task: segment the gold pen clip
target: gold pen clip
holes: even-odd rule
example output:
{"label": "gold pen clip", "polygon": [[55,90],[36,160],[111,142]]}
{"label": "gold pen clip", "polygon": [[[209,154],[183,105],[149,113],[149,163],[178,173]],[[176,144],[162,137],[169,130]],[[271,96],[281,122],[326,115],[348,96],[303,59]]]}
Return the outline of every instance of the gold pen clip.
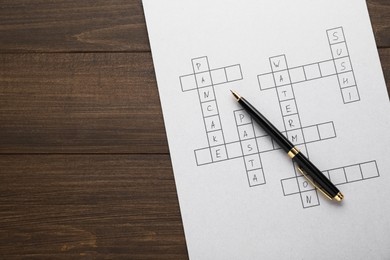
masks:
{"label": "gold pen clip", "polygon": [[329,194],[319,186],[312,180],[311,179],[309,176],[310,175],[307,175],[303,169],[297,166],[298,171],[306,178],[309,182],[310,183],[321,192],[325,195],[328,199],[333,200],[330,195],[331,194]]}

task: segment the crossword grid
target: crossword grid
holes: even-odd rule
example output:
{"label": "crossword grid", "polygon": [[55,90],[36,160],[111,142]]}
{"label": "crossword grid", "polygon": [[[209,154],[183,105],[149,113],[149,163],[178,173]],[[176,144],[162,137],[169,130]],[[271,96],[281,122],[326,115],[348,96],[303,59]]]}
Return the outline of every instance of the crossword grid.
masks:
{"label": "crossword grid", "polygon": [[226,160],[228,159],[228,150],[224,135],[219,113],[218,106],[214,90],[214,86],[239,80],[243,78],[240,65],[234,65],[210,70],[208,58],[206,56],[192,59],[193,74],[184,75],[180,77],[181,88],[183,92],[197,89],[199,99],[206,133],[208,141],[208,147],[197,150],[195,150],[195,154],[198,165]]}
{"label": "crossword grid", "polygon": [[[192,59],[193,73],[180,77],[181,88],[183,92],[197,90],[206,134],[208,143],[207,147],[194,150],[197,165],[200,166],[239,158],[243,159],[248,181],[250,187],[258,186],[266,183],[261,154],[280,149],[271,137],[257,128],[248,114],[242,109],[233,111],[238,135],[238,141],[226,142],[220,117],[214,86],[243,79],[241,68],[239,64],[214,69],[210,69],[208,58],[205,56]],[[332,59],[296,67],[289,68],[285,54],[269,58],[271,72],[257,75],[260,90],[275,89],[284,126],[283,134],[309,158],[307,144],[320,141],[336,138],[336,131],[333,121],[306,126],[302,126],[294,91],[294,85],[303,82],[333,76],[337,77],[339,87],[344,104],[355,102],[360,100],[359,94],[344,34],[342,27],[327,30],[328,41],[332,55]],[[347,166],[324,171],[324,173],[331,181],[337,185],[379,177],[379,173],[376,160]],[[294,176],[282,179],[281,183],[283,195],[287,196],[299,194],[303,208],[307,208],[320,205],[318,193],[297,170],[293,162]]]}
{"label": "crossword grid", "polygon": [[[333,76],[337,76],[339,86],[343,100],[345,104],[360,101],[360,97],[356,82],[354,73],[342,26],[334,29],[327,30],[328,41],[332,55],[332,59],[296,67],[288,68],[284,55],[273,57],[270,59],[272,72],[258,75],[258,80],[261,90],[279,87],[278,82],[283,78],[283,84],[293,84]],[[278,63],[274,60],[283,57],[284,60],[279,61],[283,63]]]}
{"label": "crossword grid", "polygon": [[[338,185],[359,181],[378,177],[380,176],[376,161],[371,161],[367,162],[341,167],[324,171],[323,172],[327,178],[331,180],[333,184]],[[315,206],[319,205],[319,201],[318,196],[315,192],[315,188],[309,184],[305,177],[301,175],[301,176],[282,179],[281,182],[284,196],[288,196],[297,194],[301,194],[305,198],[302,202],[304,208]]]}

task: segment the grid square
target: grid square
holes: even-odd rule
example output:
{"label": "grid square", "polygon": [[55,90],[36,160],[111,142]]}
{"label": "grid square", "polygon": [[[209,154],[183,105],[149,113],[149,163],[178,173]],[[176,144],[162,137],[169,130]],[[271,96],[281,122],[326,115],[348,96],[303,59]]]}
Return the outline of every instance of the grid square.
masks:
{"label": "grid square", "polygon": [[231,159],[241,157],[243,156],[241,148],[241,146],[240,142],[232,142],[234,143],[230,143],[226,144],[227,154],[229,159]]}
{"label": "grid square", "polygon": [[215,131],[207,133],[208,138],[209,142],[209,143],[211,147],[220,145],[225,143],[224,138],[222,131],[223,130],[219,130]]}
{"label": "grid square", "polygon": [[298,67],[290,69],[289,68],[289,73],[291,80],[292,84],[293,83],[301,82],[306,80],[306,78],[303,67]]}
{"label": "grid square", "polygon": [[287,131],[294,130],[294,129],[301,128],[301,124],[299,118],[297,114],[293,115],[286,116],[283,118],[285,123],[286,129]]}
{"label": "grid square", "polygon": [[238,126],[239,139],[241,140],[245,140],[250,139],[255,137],[253,127],[251,123],[249,124]]}
{"label": "grid square", "polygon": [[195,76],[196,75],[193,74],[189,75],[181,76],[180,79],[181,87],[183,92],[191,90],[198,88],[197,87]]}
{"label": "grid square", "polygon": [[254,155],[250,155],[244,156],[244,159],[247,171],[249,171],[257,169],[261,169],[262,167],[260,158],[258,154],[252,154]]}
{"label": "grid square", "polygon": [[283,70],[283,71],[274,72],[274,78],[276,86],[282,86],[286,85],[291,84],[291,83],[288,71],[287,70]]}
{"label": "grid square", "polygon": [[316,126],[311,126],[303,128],[303,132],[306,143],[313,142],[320,140],[320,138],[317,126],[315,125]]}
{"label": "grid square", "polygon": [[282,188],[283,190],[284,196],[286,196],[299,193],[299,190],[296,178],[294,176],[293,178],[283,179],[281,181]]}
{"label": "grid square", "polygon": [[214,162],[225,160],[227,159],[227,153],[226,146],[224,145],[220,145],[222,146],[218,146],[210,148],[211,153],[213,161]]}
{"label": "grid square", "polygon": [[305,140],[304,139],[303,133],[302,129],[297,129],[295,130],[289,131],[287,132],[287,136],[290,142],[295,145],[303,144]]}
{"label": "grid square", "polygon": [[231,66],[225,67],[225,74],[226,72],[228,82],[239,80],[240,80],[244,77],[242,77],[241,69],[240,65],[235,65]]}
{"label": "grid square", "polygon": [[328,171],[330,180],[333,184],[337,185],[339,184],[343,184],[347,182],[345,175],[344,170],[343,168],[336,168],[338,169],[330,170]]}
{"label": "grid square", "polygon": [[363,178],[366,179],[370,178],[379,177],[379,174],[376,162],[374,161],[371,162],[363,163],[360,165],[362,172]]}
{"label": "grid square", "polygon": [[257,170],[252,170],[247,172],[249,184],[250,188],[251,187],[259,185],[264,184],[266,183],[264,175],[263,169],[255,169]]}
{"label": "grid square", "polygon": [[271,67],[273,72],[275,72],[283,70],[287,70],[287,63],[285,55],[278,55],[280,56],[271,57],[270,60]]}
{"label": "grid square", "polygon": [[257,144],[255,139],[250,139],[248,140],[242,141],[241,144],[243,152],[244,155],[248,155],[258,153]]}
{"label": "grid square", "polygon": [[297,113],[297,109],[295,101],[295,99],[290,99],[292,100],[288,100],[280,102],[281,109],[283,117],[284,116],[291,115],[291,114],[295,114]]}
{"label": "grid square", "polygon": [[328,39],[330,44],[335,44],[340,42],[344,42],[345,40],[345,39],[342,27],[340,27],[336,28],[327,30]]}
{"label": "grid square", "polygon": [[354,166],[349,166],[344,168],[345,170],[345,174],[348,182],[359,181],[357,180],[362,180],[363,177],[360,169],[359,165],[352,165]]}
{"label": "grid square", "polygon": [[209,65],[208,60],[206,56],[202,57],[192,59],[192,64],[194,72],[197,73],[208,71],[209,71]]}
{"label": "grid square", "polygon": [[349,71],[349,72],[338,74],[338,76],[341,89],[342,88],[350,87],[356,85],[354,75],[352,71]]}
{"label": "grid square", "polygon": [[315,190],[315,189],[310,183],[304,176],[298,176],[297,179],[299,187],[299,190],[302,192],[311,190]]}
{"label": "grid square", "polygon": [[265,90],[267,89],[274,88],[275,86],[275,82],[272,73],[268,73],[266,74],[258,75],[258,79],[259,85],[261,90]]}
{"label": "grid square", "polygon": [[214,92],[213,88],[211,87],[207,87],[199,89],[199,94],[200,100],[202,103],[205,102],[210,101],[215,99]]}
{"label": "grid square", "polygon": [[320,68],[319,70],[319,66],[316,62],[316,64],[312,64],[310,65],[304,66],[304,69],[307,80],[309,80],[316,79],[321,77]]}
{"label": "grid square", "polygon": [[195,150],[195,155],[196,161],[198,166],[210,163],[212,162],[212,160],[210,148],[203,148],[205,149],[201,149]]}
{"label": "grid square", "polygon": [[289,83],[289,85],[281,86],[277,88],[278,97],[279,101],[282,101],[292,99],[294,98],[294,94],[292,90],[292,87]]}
{"label": "grid square", "polygon": [[225,73],[225,69],[223,68],[219,68],[221,69],[215,69],[210,71],[213,85],[215,85],[225,83],[227,82],[226,74]]}
{"label": "grid square", "polygon": [[343,57],[345,58],[336,59],[334,60],[336,68],[337,73],[341,73],[353,70],[350,62],[349,57]]}
{"label": "grid square", "polygon": [[321,140],[328,139],[336,137],[336,134],[335,129],[333,123],[334,122],[329,122],[321,124],[318,125],[318,129],[320,136]]}
{"label": "grid square", "polygon": [[333,58],[335,59],[348,56],[348,50],[345,42],[341,42],[336,44],[331,45],[332,55],[333,53]]}
{"label": "grid square", "polygon": [[221,129],[221,125],[220,120],[218,115],[214,115],[216,116],[206,117],[205,120],[206,131],[208,132],[212,131],[219,130]]}
{"label": "grid square", "polygon": [[360,100],[360,98],[358,90],[356,86],[352,86],[354,87],[343,88],[342,90],[342,94],[344,103],[348,103],[355,102]]}
{"label": "grid square", "polygon": [[272,140],[270,136],[264,136],[256,138],[257,143],[259,151],[260,152],[270,151],[274,149]]}
{"label": "grid square", "polygon": [[334,75],[336,74],[336,70],[335,65],[333,60],[328,60],[330,61],[326,61],[319,63],[320,70],[321,74],[323,77],[327,76]]}
{"label": "grid square", "polygon": [[195,74],[196,76],[196,80],[198,88],[200,88],[210,86],[212,85],[211,76],[210,72],[204,72]]}
{"label": "grid square", "polygon": [[307,208],[320,205],[319,202],[318,193],[315,191],[317,190],[309,190],[311,191],[306,191],[301,193],[301,197],[303,206],[305,208]]}
{"label": "grid square", "polygon": [[252,123],[252,120],[249,114],[244,110],[235,110],[234,113],[236,121],[237,126],[239,126],[244,124],[248,124]]}
{"label": "grid square", "polygon": [[216,115],[218,114],[218,109],[215,101],[210,101],[201,104],[204,117],[206,117]]}

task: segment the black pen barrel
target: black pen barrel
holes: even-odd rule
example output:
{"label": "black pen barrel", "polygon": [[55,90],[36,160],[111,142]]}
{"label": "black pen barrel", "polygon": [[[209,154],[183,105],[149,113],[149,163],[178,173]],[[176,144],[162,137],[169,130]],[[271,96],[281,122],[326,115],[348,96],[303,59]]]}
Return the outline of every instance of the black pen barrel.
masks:
{"label": "black pen barrel", "polygon": [[274,125],[270,122],[254,107],[247,101],[242,97],[238,100],[240,104],[245,110],[252,118],[254,120],[273,138],[284,151],[289,152],[294,146]]}
{"label": "black pen barrel", "polygon": [[311,177],[313,181],[325,190],[331,198],[334,198],[340,192],[336,186],[332,184],[330,180],[304,155],[300,152],[296,154],[292,160],[309,176]]}

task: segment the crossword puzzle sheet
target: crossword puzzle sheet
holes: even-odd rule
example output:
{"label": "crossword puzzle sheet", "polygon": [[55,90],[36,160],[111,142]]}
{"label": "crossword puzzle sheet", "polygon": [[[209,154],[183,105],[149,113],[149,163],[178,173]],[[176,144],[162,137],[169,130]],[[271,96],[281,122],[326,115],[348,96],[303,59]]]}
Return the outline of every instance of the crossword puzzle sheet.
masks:
{"label": "crossword puzzle sheet", "polygon": [[[231,1],[215,0],[211,1],[143,0],[157,80],[189,255],[193,259],[390,259],[390,175],[389,146],[390,112],[389,101],[365,0],[318,0]],[[240,106],[231,94],[230,90],[237,91],[260,111],[339,188],[346,198],[340,203],[328,200],[301,175],[289,157],[278,145]]]}

